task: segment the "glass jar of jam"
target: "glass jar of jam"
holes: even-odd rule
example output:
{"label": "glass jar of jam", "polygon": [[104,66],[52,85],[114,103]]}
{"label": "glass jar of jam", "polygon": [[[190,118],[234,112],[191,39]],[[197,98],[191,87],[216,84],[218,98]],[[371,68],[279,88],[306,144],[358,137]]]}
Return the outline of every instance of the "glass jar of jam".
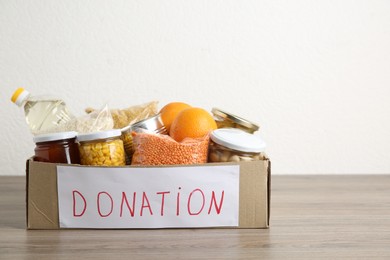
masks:
{"label": "glass jar of jam", "polygon": [[258,136],[251,134],[239,129],[231,128],[220,128],[222,129],[217,129],[211,132],[209,149],[208,162],[233,162],[246,161],[263,160],[265,155],[264,152],[266,145],[264,141]]}
{"label": "glass jar of jam", "polygon": [[34,160],[38,161],[55,163],[78,164],[80,163],[80,159],[78,145],[76,142],[76,132],[58,132],[60,133],[55,133],[36,135],[33,139],[36,145],[35,150],[34,148],[35,153]]}
{"label": "glass jar of jam", "polygon": [[90,133],[84,134],[80,134],[76,137],[79,142],[80,159],[81,165],[115,166],[121,166],[126,165],[125,155],[123,142],[121,139],[121,130],[117,129],[112,130]]}
{"label": "glass jar of jam", "polygon": [[237,128],[253,134],[255,132],[259,130],[259,126],[256,124],[240,117],[221,110],[222,109],[214,108],[213,107],[212,112],[218,128]]}

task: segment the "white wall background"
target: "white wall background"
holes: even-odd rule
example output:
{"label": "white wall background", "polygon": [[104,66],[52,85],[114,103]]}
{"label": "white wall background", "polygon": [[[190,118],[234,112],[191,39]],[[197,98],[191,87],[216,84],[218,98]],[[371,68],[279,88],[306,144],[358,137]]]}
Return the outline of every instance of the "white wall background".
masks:
{"label": "white wall background", "polygon": [[261,124],[260,134],[268,143],[267,151],[272,160],[273,174],[313,174],[390,173],[390,1],[328,1],[280,1],[236,0],[213,1],[208,0],[186,1],[131,0],[113,1],[44,0],[28,1],[0,0],[0,86],[1,106],[0,175],[23,175],[25,170],[25,160],[33,154],[34,143],[25,123],[22,110],[11,103],[10,98],[16,88],[22,86],[36,94],[53,94],[64,99],[76,115],[81,115],[86,106],[100,107],[107,102],[113,108],[122,108],[156,99],[161,106],[171,101],[183,101],[209,110],[216,106]]}

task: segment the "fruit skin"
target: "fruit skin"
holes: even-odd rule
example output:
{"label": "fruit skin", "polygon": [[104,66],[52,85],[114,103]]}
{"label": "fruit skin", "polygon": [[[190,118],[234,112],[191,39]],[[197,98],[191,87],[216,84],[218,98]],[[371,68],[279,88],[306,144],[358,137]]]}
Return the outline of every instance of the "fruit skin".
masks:
{"label": "fruit skin", "polygon": [[217,125],[214,119],[209,112],[201,108],[191,107],[193,108],[188,108],[180,112],[176,117],[172,123],[170,128],[169,135],[175,140],[179,142],[186,138],[201,138],[207,135],[211,131],[217,129]]}
{"label": "fruit skin", "polygon": [[185,109],[190,108],[192,107],[189,104],[181,102],[172,102],[167,104],[160,110],[160,111],[162,122],[169,133],[170,129],[172,123],[178,114]]}

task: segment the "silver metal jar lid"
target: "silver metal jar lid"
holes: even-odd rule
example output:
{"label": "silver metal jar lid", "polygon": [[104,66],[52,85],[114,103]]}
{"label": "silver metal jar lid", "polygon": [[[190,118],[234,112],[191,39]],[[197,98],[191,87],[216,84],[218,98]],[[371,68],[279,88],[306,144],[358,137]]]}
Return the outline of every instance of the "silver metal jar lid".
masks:
{"label": "silver metal jar lid", "polygon": [[218,116],[224,119],[227,119],[233,121],[233,122],[243,126],[254,131],[255,131],[259,130],[259,126],[256,124],[245,119],[227,112],[217,108],[212,108],[212,113],[216,116]]}
{"label": "silver metal jar lid", "polygon": [[167,131],[161,119],[160,113],[156,115],[137,122],[129,126],[122,129],[122,132],[128,131],[134,131],[136,132],[142,130],[146,130],[154,133],[161,134],[167,134]]}

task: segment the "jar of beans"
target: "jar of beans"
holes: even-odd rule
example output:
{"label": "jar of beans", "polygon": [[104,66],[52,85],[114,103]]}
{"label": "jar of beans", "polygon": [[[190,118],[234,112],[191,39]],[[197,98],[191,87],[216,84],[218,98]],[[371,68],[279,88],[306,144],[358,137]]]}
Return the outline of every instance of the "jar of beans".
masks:
{"label": "jar of beans", "polygon": [[35,153],[34,160],[38,161],[55,163],[78,164],[80,163],[80,159],[79,154],[78,145],[76,142],[76,132],[60,132],[58,133],[52,133],[46,134],[36,135],[33,139],[36,145],[35,150],[34,148]]}
{"label": "jar of beans", "polygon": [[79,142],[80,160],[82,165],[114,166],[122,166],[126,164],[125,157],[124,147],[123,142],[121,139],[121,131],[118,129],[113,130],[98,132],[84,134],[80,134],[77,138]]}
{"label": "jar of beans", "polygon": [[249,161],[260,160],[264,159],[264,152],[266,145],[264,141],[258,136],[251,134],[239,129],[231,128],[222,128],[212,131],[210,137],[211,139],[209,149],[208,162],[230,162]]}

